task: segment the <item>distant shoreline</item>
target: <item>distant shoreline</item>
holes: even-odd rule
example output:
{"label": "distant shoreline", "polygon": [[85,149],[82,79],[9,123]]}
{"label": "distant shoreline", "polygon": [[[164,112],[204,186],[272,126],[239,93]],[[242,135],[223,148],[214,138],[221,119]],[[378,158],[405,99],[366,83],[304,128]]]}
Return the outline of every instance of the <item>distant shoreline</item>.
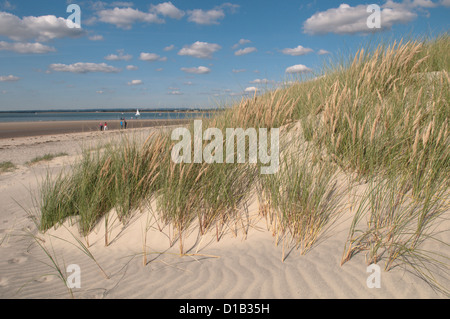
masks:
{"label": "distant shoreline", "polygon": [[[137,109],[125,109],[121,110],[113,109],[83,109],[79,110],[18,110],[4,111],[0,111],[0,114],[9,113],[15,113],[19,114],[28,113],[135,113]],[[201,113],[220,112],[220,109],[199,109],[187,110],[183,109],[165,110],[155,110],[139,109],[139,113]]]}
{"label": "distant shoreline", "polygon": [[[100,131],[100,122],[104,123],[106,121],[90,120],[85,121],[53,121],[31,122],[8,122],[0,123],[0,139],[49,135],[78,133]],[[127,120],[127,130],[132,129],[152,127],[161,127],[171,125],[185,125],[194,119],[133,119],[131,120]],[[107,120],[108,130],[120,130],[120,120]]]}

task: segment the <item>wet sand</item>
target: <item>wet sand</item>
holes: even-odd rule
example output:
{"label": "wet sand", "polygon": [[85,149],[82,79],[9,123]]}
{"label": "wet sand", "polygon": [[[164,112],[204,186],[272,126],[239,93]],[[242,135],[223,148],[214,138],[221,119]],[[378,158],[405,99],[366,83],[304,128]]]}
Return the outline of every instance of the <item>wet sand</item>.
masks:
{"label": "wet sand", "polygon": [[[99,127],[100,121],[49,121],[45,122],[14,122],[0,123],[0,139],[48,135],[73,133],[92,132],[101,130]],[[153,120],[127,120],[127,129],[131,129],[184,124],[188,123],[192,119],[185,119],[163,120],[151,119]],[[120,130],[120,120],[107,121],[109,131],[110,130]]]}

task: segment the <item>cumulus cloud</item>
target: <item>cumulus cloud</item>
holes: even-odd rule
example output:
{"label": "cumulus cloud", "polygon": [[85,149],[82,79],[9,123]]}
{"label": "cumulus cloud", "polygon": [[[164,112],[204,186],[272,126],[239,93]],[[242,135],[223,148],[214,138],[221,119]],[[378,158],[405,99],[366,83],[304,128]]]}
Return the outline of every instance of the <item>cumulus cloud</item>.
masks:
{"label": "cumulus cloud", "polygon": [[181,69],[182,71],[187,73],[196,74],[206,74],[211,72],[212,71],[208,68],[203,66],[198,66],[200,67],[182,68]]}
{"label": "cumulus cloud", "polygon": [[249,82],[249,83],[254,84],[266,84],[274,82],[267,79],[256,79],[254,80]]}
{"label": "cumulus cloud", "polygon": [[152,5],[150,11],[165,16],[176,19],[180,19],[185,15],[184,11],[180,10],[174,6],[171,2],[165,2],[157,5]]}
{"label": "cumulus cloud", "polygon": [[56,72],[60,72],[83,73],[98,72],[109,73],[116,73],[120,72],[120,69],[110,66],[105,63],[99,63],[101,64],[93,63],[89,63],[80,62],[68,65],[64,64],[51,64],[49,67],[50,70]]}
{"label": "cumulus cloud", "polygon": [[312,34],[323,34],[328,33],[347,34],[375,32],[383,30],[389,29],[395,24],[411,22],[418,15],[412,10],[419,6],[423,6],[426,1],[421,4],[407,1],[400,3],[396,3],[392,1],[388,1],[382,6],[381,13],[381,28],[376,28],[370,29],[367,25],[367,19],[373,12],[367,12],[367,5],[358,5],[353,7],[347,4],[342,4],[337,8],[333,8],[320,12],[316,13],[305,21],[303,27],[305,33]]}
{"label": "cumulus cloud", "polygon": [[247,44],[252,42],[251,41],[247,39],[241,39],[237,42],[239,43],[234,44],[232,48],[232,49],[236,49],[237,48],[241,45]]}
{"label": "cumulus cloud", "polygon": [[286,48],[282,50],[282,54],[283,53],[287,55],[298,56],[305,55],[314,51],[310,48],[304,48],[304,47],[300,45],[295,48]]}
{"label": "cumulus cloud", "polygon": [[319,55],[331,54],[330,53],[330,52],[326,50],[322,49],[321,49],[316,53]]}
{"label": "cumulus cloud", "polygon": [[166,61],[167,59],[167,57],[162,57],[157,54],[153,53],[148,53],[142,52],[141,54],[140,52],[140,57],[139,59],[143,61],[153,62],[156,61]]}
{"label": "cumulus cloud", "polygon": [[133,80],[129,82],[128,83],[129,86],[142,85],[143,83],[143,81],[141,80]]}
{"label": "cumulus cloud", "polygon": [[185,56],[190,56],[198,58],[212,58],[212,55],[217,51],[221,49],[221,46],[217,44],[212,43],[200,42],[198,41],[192,44],[193,45],[183,47],[178,53],[178,55]]}
{"label": "cumulus cloud", "polygon": [[288,73],[292,74],[293,73],[307,73],[312,72],[312,70],[304,65],[300,64],[296,65],[294,65],[290,67],[286,68],[285,72]]}
{"label": "cumulus cloud", "polygon": [[138,70],[138,67],[133,65],[127,65],[126,68],[128,70]]}
{"label": "cumulus cloud", "polygon": [[223,19],[225,17],[225,13],[221,10],[214,9],[206,11],[205,11],[201,9],[194,9],[196,10],[192,10],[188,11],[188,21],[193,22],[198,24],[207,25],[219,24],[219,20]]}
{"label": "cumulus cloud", "polygon": [[245,93],[249,93],[256,92],[257,90],[257,88],[255,87],[247,87],[244,91]]}
{"label": "cumulus cloud", "polygon": [[170,45],[164,48],[163,50],[167,52],[167,51],[171,51],[176,47],[173,45],[174,44]]}
{"label": "cumulus cloud", "polygon": [[139,10],[131,8],[119,8],[117,7],[113,9],[108,9],[102,10],[98,12],[98,16],[100,21],[106,23],[112,24],[119,28],[126,29],[131,29],[132,25],[137,22],[154,23],[164,23],[164,20],[160,19],[155,13],[149,12],[143,12]]}
{"label": "cumulus cloud", "polygon": [[106,60],[113,61],[117,61],[121,60],[128,61],[132,59],[132,55],[128,54],[124,54],[124,51],[122,50],[118,50],[119,55],[115,54],[111,54],[105,57]]}
{"label": "cumulus cloud", "polygon": [[231,13],[235,13],[235,12],[239,6],[234,4],[228,3],[221,4],[222,5],[206,11],[201,9],[189,10],[188,13],[188,21],[203,25],[215,25],[219,24],[219,20],[225,19],[225,10],[229,10]]}
{"label": "cumulus cloud", "polygon": [[16,76],[12,75],[7,75],[9,76],[0,76],[0,82],[14,82],[19,80],[20,78]]}
{"label": "cumulus cloud", "polygon": [[5,12],[0,12],[0,35],[5,36],[15,41],[23,41],[31,39],[35,39],[39,42],[47,41],[58,38],[70,37],[74,38],[84,35],[85,31],[81,28],[77,28],[73,21],[62,18],[58,18],[52,15],[42,16],[37,17],[31,16],[20,18],[12,14]]}
{"label": "cumulus cloud", "polygon": [[12,51],[17,53],[26,54],[43,54],[56,51],[56,49],[52,47],[44,45],[40,43],[25,43],[19,42],[11,43],[3,41],[0,41],[0,51],[4,50],[5,51]]}
{"label": "cumulus cloud", "polygon": [[177,90],[174,90],[170,91],[166,94],[171,95],[183,95],[183,93],[181,91]]}
{"label": "cumulus cloud", "polygon": [[238,50],[234,53],[236,56],[240,56],[252,53],[252,52],[256,52],[258,50],[254,47],[249,47],[242,49]]}

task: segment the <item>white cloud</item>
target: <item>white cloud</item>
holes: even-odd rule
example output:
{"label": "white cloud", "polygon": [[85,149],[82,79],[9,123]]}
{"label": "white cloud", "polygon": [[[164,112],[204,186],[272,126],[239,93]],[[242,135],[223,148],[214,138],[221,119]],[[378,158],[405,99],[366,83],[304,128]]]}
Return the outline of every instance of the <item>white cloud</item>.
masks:
{"label": "white cloud", "polygon": [[367,19],[372,13],[367,11],[367,5],[358,5],[354,7],[346,4],[342,4],[337,8],[332,8],[325,11],[316,13],[304,22],[304,32],[310,34],[318,34],[333,33],[342,34],[365,33],[374,32],[389,29],[395,24],[402,23],[406,23],[416,18],[417,14],[411,9],[419,5],[406,2],[396,3],[390,0],[386,2],[381,11],[381,28],[369,29],[367,25]]}
{"label": "white cloud", "polygon": [[247,44],[252,42],[251,41],[247,39],[241,39],[237,42],[239,43],[234,44],[232,48],[232,49],[236,49],[237,48],[241,45]]}
{"label": "white cloud", "polygon": [[150,13],[143,12],[132,8],[117,8],[111,9],[102,10],[98,12],[99,20],[105,23],[113,24],[117,27],[124,29],[131,29],[133,23],[139,22],[152,23],[164,23],[164,20],[160,19],[155,13],[148,12]]}
{"label": "white cloud", "polygon": [[312,71],[312,70],[304,65],[300,64],[296,65],[289,67],[284,71],[287,73],[308,73]]}
{"label": "white cloud", "polygon": [[43,54],[56,51],[56,49],[52,47],[44,45],[40,43],[25,43],[19,42],[11,43],[3,41],[0,41],[0,51],[4,50],[7,51],[12,51],[17,53],[26,54]]}
{"label": "white cloud", "polygon": [[133,65],[127,65],[126,68],[128,70],[138,70],[138,67]]}
{"label": "white cloud", "polygon": [[246,93],[256,92],[257,90],[257,88],[255,87],[248,87],[243,91]]}
{"label": "white cloud", "polygon": [[274,82],[267,79],[256,79],[254,80],[249,82],[249,83],[254,84],[266,84]]}
{"label": "white cloud", "polygon": [[132,59],[132,55],[128,54],[124,54],[124,50],[118,50],[119,55],[115,54],[111,54],[105,57],[106,60],[113,61],[117,61],[121,60],[128,61]]}
{"label": "white cloud", "polygon": [[421,7],[432,8],[437,6],[439,4],[429,0],[413,0],[412,4],[410,4],[414,7]]}
{"label": "white cloud", "polygon": [[47,41],[58,38],[71,37],[78,37],[84,35],[85,31],[80,28],[76,28],[72,20],[67,20],[64,18],[58,18],[52,15],[42,16],[37,17],[31,16],[20,18],[12,14],[5,12],[0,12],[0,35],[5,36],[15,41],[23,41],[31,39],[35,39],[40,42]]}
{"label": "white cloud", "polygon": [[304,47],[300,45],[295,48],[286,48],[282,50],[282,54],[283,53],[287,55],[298,56],[305,55],[314,51],[310,48],[304,48]]}
{"label": "white cloud", "polygon": [[186,14],[181,10],[180,10],[174,6],[171,2],[165,2],[157,5],[152,5],[151,7],[151,11],[162,15],[165,16],[176,19],[180,19]]}
{"label": "white cloud", "polygon": [[330,52],[326,50],[322,49],[321,49],[316,53],[319,55],[331,54],[330,53]]}
{"label": "white cloud", "polygon": [[196,74],[206,74],[211,72],[212,71],[208,68],[203,66],[198,66],[200,67],[185,68],[181,68],[182,71],[187,73]]}
{"label": "white cloud", "polygon": [[51,64],[49,67],[51,71],[58,72],[84,73],[96,72],[111,73],[116,73],[120,72],[120,69],[108,65],[104,63],[96,64],[98,63],[89,63],[80,62],[73,64],[69,65],[63,64]]}
{"label": "white cloud", "polygon": [[233,69],[232,72],[235,73],[239,73],[246,72],[246,69]]}
{"label": "white cloud", "polygon": [[153,53],[148,53],[142,52],[141,54],[140,52],[140,57],[139,59],[143,61],[153,62],[156,61],[166,61],[167,59],[167,57],[162,57],[157,54]]}
{"label": "white cloud", "polygon": [[234,53],[236,56],[240,56],[248,54],[254,52],[255,52],[258,50],[254,47],[246,47],[248,48],[241,49],[237,51]]}
{"label": "white cloud", "polygon": [[225,9],[234,14],[239,7],[239,5],[229,3],[225,3],[221,5],[207,11],[200,9],[190,10],[186,13],[188,13],[188,21],[203,25],[215,25],[219,24],[219,20],[225,19]]}
{"label": "white cloud", "polygon": [[213,53],[221,49],[221,46],[217,44],[212,43],[200,42],[198,41],[192,44],[193,45],[183,47],[178,53],[178,55],[187,56],[192,56],[198,58],[212,58]]}
{"label": "white cloud", "polygon": [[189,18],[188,16],[188,21],[193,22],[198,24],[207,25],[219,24],[218,20],[224,19],[225,15],[224,10],[220,10],[214,9],[206,11],[200,9],[196,9],[194,10],[189,10],[188,12]]}
{"label": "white cloud", "polygon": [[0,76],[0,82],[14,82],[19,80],[20,78],[16,76],[10,75],[6,76]]}
{"label": "white cloud", "polygon": [[100,90],[95,92],[98,94],[102,94],[105,92],[101,90]]}
{"label": "white cloud", "polygon": [[167,93],[169,95],[183,95],[183,93],[178,90],[174,90]]}
{"label": "white cloud", "polygon": [[131,80],[133,81],[129,82],[128,83],[129,86],[142,85],[143,83],[143,81],[141,80]]}
{"label": "white cloud", "polygon": [[168,51],[170,51],[174,49],[176,47],[173,45],[174,44],[170,45],[164,48],[163,50],[167,52]]}

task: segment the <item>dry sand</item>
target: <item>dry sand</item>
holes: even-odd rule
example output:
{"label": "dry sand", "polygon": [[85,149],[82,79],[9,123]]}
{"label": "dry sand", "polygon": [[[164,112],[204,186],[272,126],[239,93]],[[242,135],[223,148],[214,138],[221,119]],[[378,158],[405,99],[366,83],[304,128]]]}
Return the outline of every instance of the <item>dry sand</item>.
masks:
{"label": "dry sand", "polygon": [[[447,298],[432,289],[426,282],[408,270],[400,267],[387,272],[381,271],[381,288],[369,288],[366,282],[369,275],[363,254],[357,255],[341,267],[340,263],[351,218],[351,211],[347,210],[336,223],[306,255],[301,255],[296,249],[286,250],[287,257],[282,261],[283,246],[277,245],[265,221],[258,216],[259,206],[256,200],[248,206],[248,228],[239,230],[236,237],[232,230],[237,225],[232,225],[217,243],[214,232],[199,238],[197,229],[192,229],[185,239],[186,256],[180,257],[172,228],[166,227],[160,231],[150,208],[137,212],[126,228],[116,222],[112,211],[109,217],[109,246],[104,246],[104,221],[100,221],[96,230],[88,237],[89,249],[99,265],[81,251],[77,238],[87,245],[86,238],[78,237],[77,228],[68,222],[63,226],[40,235],[26,210],[37,210],[32,194],[36,194],[40,181],[48,172],[55,173],[70,166],[77,157],[82,146],[102,142],[107,135],[99,132],[83,133],[0,139],[0,162],[9,160],[17,165],[17,170],[0,175],[0,298],[71,298],[70,293],[64,283],[59,279],[50,259],[38,245],[32,235],[36,236],[57,261],[63,271],[71,264],[79,265],[81,273],[81,288],[73,288],[74,298],[203,298],[207,299],[276,298]],[[25,162],[40,154],[67,152],[68,156],[58,157],[49,162],[43,162],[29,167]],[[449,243],[449,232],[444,232],[439,237],[444,243]],[[143,264],[143,249],[145,243],[148,263]],[[139,134],[147,134],[151,129],[140,129]],[[144,244],[144,234],[147,230],[147,239]],[[108,138],[118,133],[110,132]],[[98,265],[105,271],[106,278]]]}

